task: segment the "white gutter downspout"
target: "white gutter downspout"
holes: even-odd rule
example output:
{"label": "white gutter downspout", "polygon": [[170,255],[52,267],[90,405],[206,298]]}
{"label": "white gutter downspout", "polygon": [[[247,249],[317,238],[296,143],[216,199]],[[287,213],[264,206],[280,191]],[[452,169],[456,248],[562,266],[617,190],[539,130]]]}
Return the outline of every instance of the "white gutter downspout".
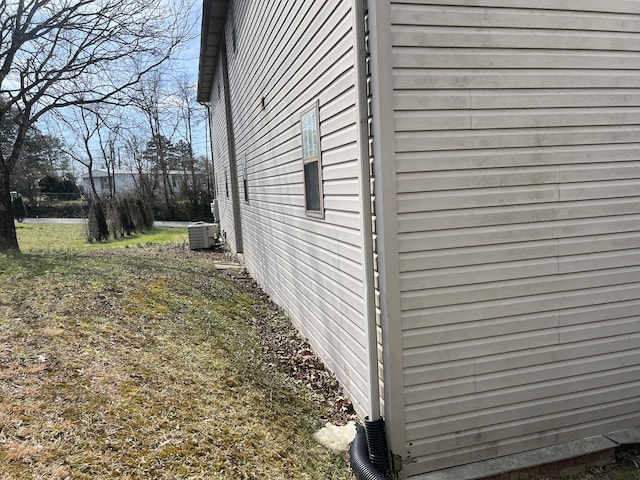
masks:
{"label": "white gutter downspout", "polygon": [[367,55],[365,13],[365,0],[353,0],[352,7],[355,61],[354,65],[356,102],[358,159],[360,169],[359,173],[363,284],[363,293],[365,305],[365,323],[367,346],[368,390],[369,400],[368,411],[369,415],[364,419],[364,428],[358,424],[356,436],[350,451],[350,463],[357,480],[385,480],[390,469],[389,454],[387,446],[384,419],[381,414],[377,325],[375,297],[375,283],[371,175],[369,147],[367,71],[366,67]]}
{"label": "white gutter downspout", "polygon": [[368,420],[375,421],[381,418],[378,364],[379,360],[378,355],[377,320],[376,314],[375,295],[374,255],[372,218],[371,169],[369,158],[369,139],[367,93],[367,77],[366,64],[367,52],[365,34],[365,17],[364,0],[353,0],[352,4],[354,24],[355,48],[355,78],[358,160],[360,169],[359,176],[360,190],[361,230],[363,262],[363,282],[365,306],[365,317],[367,342],[368,389],[369,399]]}

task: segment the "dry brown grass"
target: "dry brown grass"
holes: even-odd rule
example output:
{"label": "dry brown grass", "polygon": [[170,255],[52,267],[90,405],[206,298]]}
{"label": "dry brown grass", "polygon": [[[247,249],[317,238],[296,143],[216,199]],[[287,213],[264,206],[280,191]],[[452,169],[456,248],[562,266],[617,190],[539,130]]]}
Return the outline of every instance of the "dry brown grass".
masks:
{"label": "dry brown grass", "polygon": [[255,298],[215,273],[210,256],[178,248],[162,247],[0,257],[0,479],[240,479],[351,479],[345,456],[332,454],[315,444],[310,435],[331,415],[331,409],[285,373],[261,348],[259,333],[249,322],[258,307]]}

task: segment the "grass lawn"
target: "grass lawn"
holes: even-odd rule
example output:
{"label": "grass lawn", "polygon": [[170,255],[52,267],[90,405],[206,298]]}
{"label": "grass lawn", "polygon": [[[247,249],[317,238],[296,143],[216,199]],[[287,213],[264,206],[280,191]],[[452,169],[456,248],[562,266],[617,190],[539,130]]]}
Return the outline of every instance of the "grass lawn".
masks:
{"label": "grass lawn", "polygon": [[137,247],[149,245],[178,244],[185,244],[188,240],[187,228],[159,228],[155,227],[149,232],[111,240],[107,243],[88,243],[86,239],[85,226],[81,224],[17,224],[16,228],[21,251],[25,253],[58,250],[98,249],[106,247]]}
{"label": "grass lawn", "polygon": [[59,226],[22,225],[19,232],[24,255],[0,255],[0,479],[299,479],[352,479],[345,455],[334,455],[315,443],[311,434],[323,425],[332,410],[298,382],[286,375],[275,360],[262,350],[258,331],[252,325],[251,318],[278,318],[278,312],[264,312],[265,304],[216,272],[211,255],[176,246],[153,246],[141,248],[85,248],[76,246],[70,225],[55,243],[29,247],[26,239],[40,228],[57,230]]}

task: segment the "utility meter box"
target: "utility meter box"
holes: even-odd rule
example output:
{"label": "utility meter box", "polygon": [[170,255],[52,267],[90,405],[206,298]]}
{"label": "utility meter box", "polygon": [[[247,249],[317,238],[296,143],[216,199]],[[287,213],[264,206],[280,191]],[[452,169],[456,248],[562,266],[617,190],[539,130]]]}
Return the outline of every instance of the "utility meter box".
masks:
{"label": "utility meter box", "polygon": [[214,222],[219,222],[219,212],[218,201],[219,200],[215,199],[211,203],[210,205],[213,218]]}

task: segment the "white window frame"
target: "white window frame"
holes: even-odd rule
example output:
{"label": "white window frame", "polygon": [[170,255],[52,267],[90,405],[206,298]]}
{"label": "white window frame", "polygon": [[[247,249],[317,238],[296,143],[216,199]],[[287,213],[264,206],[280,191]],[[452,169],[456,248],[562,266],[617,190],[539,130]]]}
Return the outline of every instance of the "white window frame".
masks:
{"label": "white window frame", "polygon": [[243,168],[243,183],[244,199],[246,203],[249,203],[249,197],[248,174],[248,155],[245,151],[244,157]]}
{"label": "white window frame", "polygon": [[[316,101],[313,107],[309,108],[302,112],[300,117],[301,131],[301,148],[303,179],[305,212],[307,216],[319,218],[324,218],[324,203],[322,169],[322,160],[320,140],[320,126],[319,101]],[[308,166],[312,166],[315,162],[317,166],[317,185],[307,185],[307,170]],[[313,199],[309,198],[309,192],[311,188],[317,189],[318,203],[318,208],[310,208],[309,204]],[[305,128],[305,126],[314,128],[310,128]]]}

